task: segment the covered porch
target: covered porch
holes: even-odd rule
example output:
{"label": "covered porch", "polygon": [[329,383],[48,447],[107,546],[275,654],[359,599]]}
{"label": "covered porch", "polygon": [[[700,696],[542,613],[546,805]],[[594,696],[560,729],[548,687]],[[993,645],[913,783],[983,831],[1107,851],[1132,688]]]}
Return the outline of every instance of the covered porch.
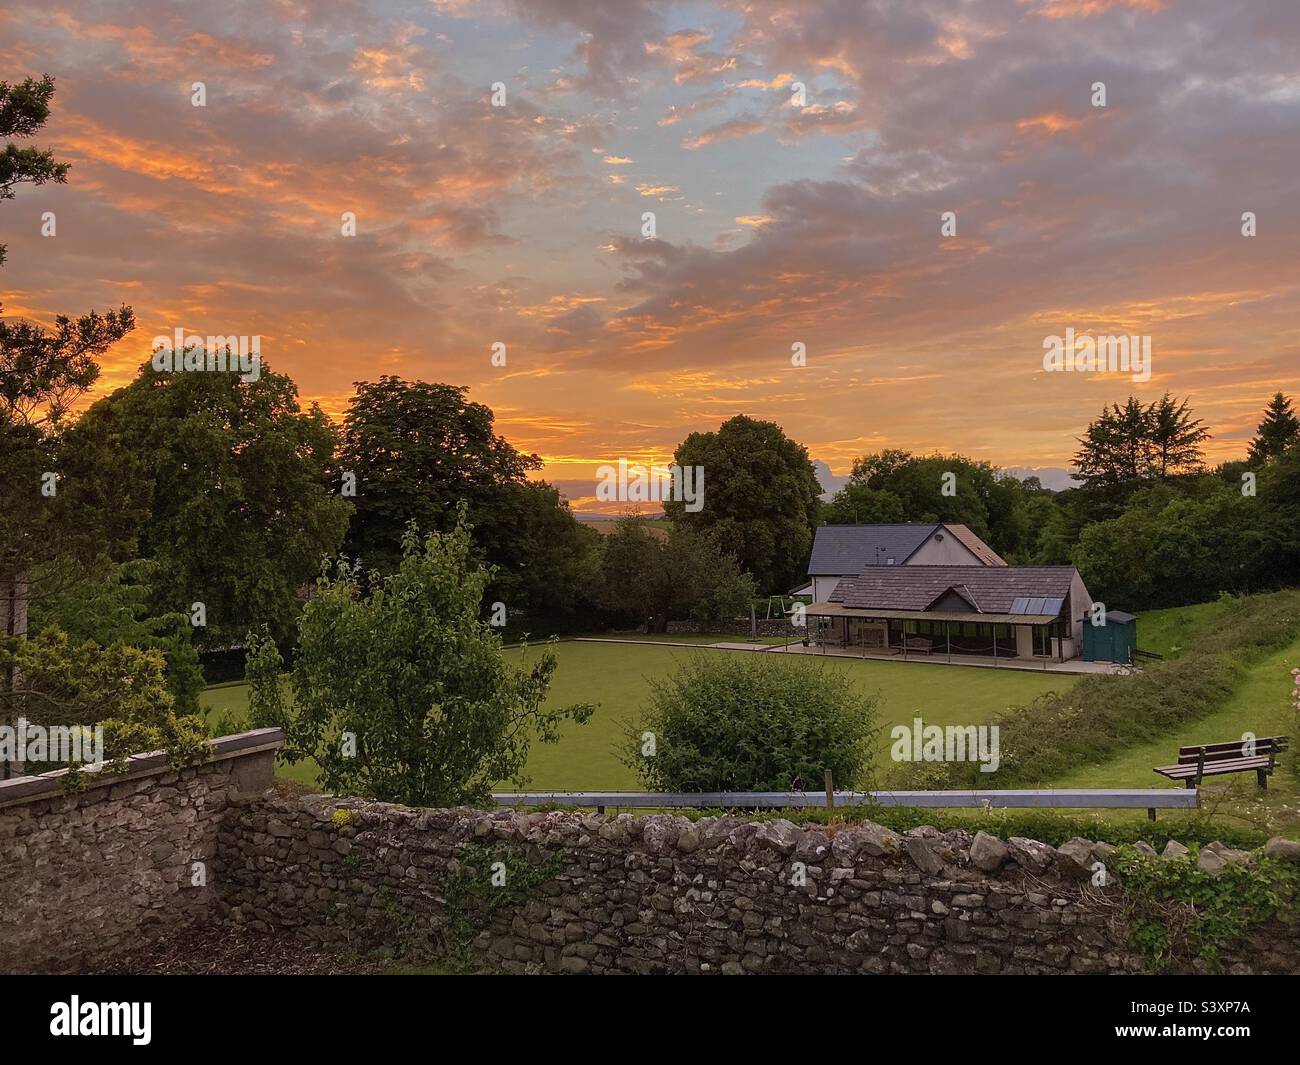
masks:
{"label": "covered porch", "polygon": [[1063,663],[1077,657],[1070,625],[1064,616],[1047,614],[989,614],[959,611],[858,610],[834,603],[813,603],[805,609],[810,648],[823,652],[868,657],[915,657],[931,660],[955,661],[985,659],[990,666],[1002,663],[1037,666],[1050,662]]}

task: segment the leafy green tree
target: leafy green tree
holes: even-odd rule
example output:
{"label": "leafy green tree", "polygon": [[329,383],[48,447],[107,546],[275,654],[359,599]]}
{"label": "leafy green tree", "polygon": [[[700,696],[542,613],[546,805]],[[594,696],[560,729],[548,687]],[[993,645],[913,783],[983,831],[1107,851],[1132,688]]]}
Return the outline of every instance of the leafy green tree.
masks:
{"label": "leafy green tree", "polygon": [[1262,542],[1262,555],[1256,585],[1270,588],[1300,586],[1300,442],[1292,444],[1264,466],[1258,473],[1257,495],[1253,501],[1259,512],[1257,524]]}
{"label": "leafy green tree", "polygon": [[451,532],[431,535],[421,544],[413,527],[406,533],[401,564],[367,593],[344,562],[318,582],[317,592],[300,617],[291,701],[281,686],[279,651],[266,636],[249,636],[250,711],[254,725],[286,728],[286,760],[314,756],[330,791],[419,806],[489,803],[492,786],[505,779],[520,781],[532,740],[554,742],[564,721],[586,722],[595,708],[587,704],[548,709],[544,704],[557,663],[550,649],[520,669],[508,666],[499,636],[480,618],[480,604],[491,573],[474,562],[472,540],[463,505]]}
{"label": "leafy green tree", "polygon": [[672,518],[698,530],[711,532],[727,550],[734,552],[742,568],[751,574],[761,591],[785,593],[805,572],[819,511],[821,490],[806,448],[789,439],[777,424],[739,415],[722,424],[716,432],[690,434],[676,449],[674,462],[683,467],[701,467],[704,472],[702,509],[691,513],[683,500],[665,501],[664,510]]}
{"label": "leafy green tree", "polygon": [[582,593],[590,586],[589,576],[596,563],[596,533],[579,524],[553,486],[525,478],[542,465],[539,456],[521,453],[495,431],[491,408],[467,400],[468,388],[383,376],[376,382],[358,383],[344,420],[340,466],[357,477],[357,509],[348,535],[348,551],[370,570],[389,573],[401,560],[404,529],[412,521],[422,529],[446,532],[453,527],[458,503],[466,501],[479,557],[494,568],[494,579],[486,594],[491,600],[504,602],[510,612],[549,618],[574,618],[588,605]]}
{"label": "leafy green tree", "polygon": [[1290,399],[1279,391],[1273,397],[1266,409],[1249,448],[1249,458],[1251,463],[1256,466],[1279,456],[1300,439],[1300,420],[1294,413]]}
{"label": "leafy green tree", "polygon": [[[843,672],[805,658],[711,652],[692,655],[669,679],[653,681],[649,705],[625,729],[621,760],[638,774],[649,790],[674,792],[821,789],[828,768],[838,787],[866,786],[875,726],[876,697],[857,692]],[[653,747],[647,747],[646,733],[653,737]]]}
{"label": "leafy green tree", "polygon": [[529,626],[548,625],[559,629],[590,628],[593,579],[600,566],[600,534],[577,520],[557,490],[546,482],[530,482],[505,486],[501,504],[482,516],[492,522],[493,534],[474,532],[479,555],[493,568],[494,577],[485,594],[488,601],[505,603],[510,613],[526,615]]}
{"label": "leafy green tree", "polygon": [[619,623],[635,625],[649,624],[649,619],[663,613],[664,596],[662,586],[662,546],[658,539],[646,528],[645,523],[630,515],[619,520],[614,531],[603,538],[601,546],[601,564],[597,592],[599,605]]}
{"label": "leafy green tree", "polygon": [[471,520],[480,520],[482,509],[504,506],[508,487],[522,484],[528,471],[541,468],[538,456],[523,454],[494,432],[492,411],[484,405],[467,401],[468,387],[406,381],[386,374],[376,382],[358,382],[345,416],[340,460],[342,468],[356,475],[358,508],[349,532],[348,551],[370,569],[388,572],[402,560],[405,531],[411,521],[422,529],[446,532],[454,526],[457,503],[467,500]]}
{"label": "leafy green tree", "polygon": [[870,487],[865,483],[850,481],[839,490],[829,503],[823,503],[820,512],[822,521],[827,524],[870,524],[897,523],[905,521],[903,503],[894,493]]}
{"label": "leafy green tree", "polygon": [[1168,485],[1157,485],[1136,493],[1122,516],[1089,525],[1083,530],[1073,558],[1093,596],[1114,608],[1137,610],[1170,607],[1212,600],[1223,592],[1240,593],[1258,590],[1264,546],[1260,528],[1262,513],[1260,505],[1209,475],[1181,493]]}
{"label": "leafy green tree", "polygon": [[1055,507],[1051,494],[1006,475],[990,463],[955,455],[916,456],[901,449],[889,449],[855,459],[849,481],[829,507],[841,519],[847,511],[869,515],[858,519],[863,522],[947,522],[964,524],[1010,561],[1024,562],[1032,560],[1040,527]]}
{"label": "leafy green tree", "polygon": [[651,631],[665,632],[668,620],[722,621],[745,613],[755,592],[752,578],[741,569],[736,559],[721,548],[716,536],[673,521],[664,536],[653,535],[648,524],[632,515],[619,520],[614,531],[603,539],[598,601],[619,622],[644,625]]}
{"label": "leafy green tree", "polygon": [[244,382],[237,372],[159,372],[146,362],[135,381],[93,404],[68,434],[69,459],[90,466],[100,456],[116,454],[132,465],[120,482],[148,516],[139,536],[139,554],[155,561],[152,608],[158,613],[191,612],[194,603],[203,603],[206,625],[195,633],[201,647],[235,644],[252,625],[268,624],[277,639],[288,636],[301,606],[301,591],[320,571],[322,562],[341,547],[352,506],[334,490],[336,430],[317,404],[302,412],[295,383],[263,362],[259,380]]}

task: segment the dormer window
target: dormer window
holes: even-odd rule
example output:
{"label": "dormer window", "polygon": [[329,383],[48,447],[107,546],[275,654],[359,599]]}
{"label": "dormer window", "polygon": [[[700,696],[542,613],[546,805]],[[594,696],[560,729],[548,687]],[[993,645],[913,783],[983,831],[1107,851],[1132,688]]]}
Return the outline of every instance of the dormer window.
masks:
{"label": "dormer window", "polygon": [[893,557],[889,557],[886,564],[891,566],[896,564],[896,559]]}

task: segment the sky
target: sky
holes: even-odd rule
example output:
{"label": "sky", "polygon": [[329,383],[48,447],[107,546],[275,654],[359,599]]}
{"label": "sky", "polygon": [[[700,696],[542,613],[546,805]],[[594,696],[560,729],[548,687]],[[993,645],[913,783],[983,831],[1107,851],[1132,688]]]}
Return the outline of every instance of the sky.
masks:
{"label": "sky", "polygon": [[[1107,403],[1183,395],[1212,429],[1211,460],[1241,456],[1270,394],[1300,380],[1300,5],[1293,0],[748,0],[711,3],[556,0],[224,0],[220,3],[6,0],[0,11],[0,81],[54,75],[54,113],[37,142],[73,165],[66,186],[25,187],[0,207],[3,313],[38,320],[130,303],[139,327],[107,355],[96,396],[129,382],[160,334],[259,335],[264,363],[295,378],[303,398],[340,417],[355,382],[385,374],[468,386],[513,445],[544,458],[542,472],[581,509],[594,509],[595,468],[619,460],[665,464],[681,439],[739,414],[775,421],[841,478],[857,455],[887,447],[961,453],[1006,467],[1065,469],[1087,424]],[[1150,336],[1151,374],[1046,372],[1044,340],[1074,334]]]}

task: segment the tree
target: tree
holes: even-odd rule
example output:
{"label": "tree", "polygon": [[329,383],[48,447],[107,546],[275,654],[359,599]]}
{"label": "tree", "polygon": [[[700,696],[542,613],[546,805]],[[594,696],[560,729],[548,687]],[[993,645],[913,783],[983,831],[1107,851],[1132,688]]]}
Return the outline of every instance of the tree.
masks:
{"label": "tree", "polygon": [[526,480],[528,472],[541,468],[539,456],[521,453],[494,431],[492,409],[467,400],[468,388],[383,377],[377,382],[358,383],[344,420],[341,466],[356,477],[357,509],[348,536],[348,551],[369,569],[389,573],[400,561],[403,530],[412,521],[422,529],[445,532],[452,528],[458,503],[465,500],[479,558],[493,568],[494,578],[486,592],[490,600],[503,602],[511,613],[566,623],[589,604],[581,592],[590,587],[590,574],[596,563],[596,533],[580,525],[552,485]]}
{"label": "tree", "polygon": [[132,468],[120,480],[148,517],[139,536],[139,554],[154,561],[152,607],[157,613],[190,613],[201,603],[204,626],[195,631],[200,645],[210,648],[237,642],[251,626],[267,624],[277,639],[288,637],[301,606],[301,591],[320,573],[323,562],[340,549],[352,507],[334,490],[336,429],[316,404],[302,412],[295,383],[263,362],[258,380],[244,382],[237,371],[161,372],[144,363],[135,381],[93,404],[68,434],[69,459],[89,467],[99,455],[125,456]]}
{"label": "tree", "polygon": [[1291,400],[1279,391],[1274,396],[1266,408],[1254,438],[1249,445],[1249,457],[1251,464],[1257,466],[1279,456],[1300,439],[1300,421],[1293,412]]}
{"label": "tree", "polygon": [[695,512],[688,511],[684,500],[666,501],[663,509],[672,519],[713,534],[724,548],[735,554],[742,568],[752,574],[761,592],[785,593],[805,571],[818,515],[821,490],[806,448],[789,439],[777,424],[739,415],[722,424],[716,432],[690,434],[676,449],[675,462],[682,467],[700,467],[704,472],[703,507]]}
{"label": "tree", "polygon": [[823,503],[820,513],[822,521],[828,524],[871,524],[904,522],[904,508],[901,500],[893,493],[871,487],[864,483],[849,480],[835,495],[829,503]]}
{"label": "tree", "polygon": [[1265,540],[1261,533],[1262,512],[1258,503],[1209,475],[1180,491],[1160,483],[1136,492],[1120,517],[1091,524],[1082,531],[1073,558],[1093,596],[1113,608],[1137,610],[1172,607],[1212,600],[1223,592],[1242,593],[1261,589]]}
{"label": "tree", "polygon": [[849,481],[828,508],[832,517],[844,520],[851,511],[862,522],[945,522],[965,524],[1005,558],[1028,562],[1033,553],[1038,526],[1031,520],[1031,500],[1038,500],[1034,508],[1040,513],[1053,507],[1050,494],[1004,474],[990,463],[956,454],[917,456],[900,449],[889,449],[855,459]]}
{"label": "tree", "polygon": [[202,714],[198,698],[206,682],[192,639],[193,629],[188,615],[177,611],[159,615],[150,611],[151,585],[157,574],[157,564],[140,558],[118,565],[103,558],[79,579],[34,602],[29,618],[29,631],[39,634],[49,627],[63,631],[74,644],[93,643],[102,647],[117,645],[160,650],[165,658],[165,679],[178,715]]}
{"label": "tree", "polygon": [[673,522],[665,538],[652,535],[646,523],[631,515],[618,521],[614,532],[604,538],[600,574],[599,603],[620,622],[647,626],[650,630],[664,632],[669,620],[722,621],[745,613],[754,594],[753,579],[741,570],[735,558],[721,548],[715,535]]}
{"label": "tree", "polygon": [[[652,682],[650,702],[638,719],[626,726],[621,758],[651,790],[676,792],[820,789],[827,769],[840,787],[866,786],[877,697],[857,692],[844,672],[808,659],[705,651],[689,658],[670,679]],[[653,736],[653,749],[647,751],[646,734]]]}
{"label": "tree", "polygon": [[[345,415],[341,453],[342,468],[356,475],[358,508],[348,535],[349,552],[371,569],[391,571],[402,558],[405,530],[412,521],[425,530],[446,532],[453,528],[458,501],[467,500],[470,520],[480,522],[484,511],[503,506],[509,486],[523,485],[527,471],[540,468],[541,458],[521,453],[493,431],[493,413],[487,406],[467,401],[468,387],[405,381],[387,374],[377,382],[359,382]],[[476,525],[480,538],[488,534],[486,528]]]}
{"label": "tree", "polygon": [[[0,668],[9,667],[20,679],[19,686],[0,692],[0,712],[12,720],[21,717],[34,725],[101,726],[104,731],[103,761],[116,770],[124,769],[126,756],[142,751],[165,749],[174,767],[204,759],[209,745],[202,715],[178,715],[164,676],[164,658],[159,650],[145,650],[118,642],[103,647],[93,641],[74,642],[58,627],[49,627],[28,641],[0,636]],[[52,763],[27,764],[30,773],[59,767]]]}
{"label": "tree", "polygon": [[1188,400],[1177,403],[1167,394],[1146,407],[1132,396],[1123,408],[1113,404],[1088,426],[1075,457],[1076,477],[1088,487],[1135,489],[1140,482],[1198,472],[1203,466],[1202,444],[1211,436],[1208,429],[1188,412]]}
{"label": "tree", "polygon": [[1257,503],[1260,509],[1259,526],[1263,542],[1262,576],[1258,583],[1265,587],[1288,587],[1300,585],[1300,440],[1287,448],[1262,468],[1259,474]]}
{"label": "tree", "polygon": [[[52,331],[31,322],[0,320],[0,638],[25,639],[30,600],[41,593],[51,574],[66,576],[77,569],[79,548],[97,541],[96,525],[104,513],[87,507],[71,508],[57,493],[53,453],[64,418],[73,401],[91,387],[99,373],[97,358],[135,327],[132,310],[125,306],[102,315],[92,311],[78,320],[58,315]],[[18,87],[0,81],[0,137],[29,138],[47,122],[54,81],[47,75],[38,81],[29,77]],[[0,155],[0,201],[14,198],[16,185],[65,182],[70,164],[56,162],[50,151],[7,143]],[[22,687],[15,654],[0,672],[0,694]],[[6,248],[0,244],[0,263],[4,263]]]}
{"label": "tree", "polygon": [[[0,137],[28,138],[35,135],[43,127],[49,116],[49,104],[54,92],[54,80],[47,74],[39,80],[29,77],[16,86],[0,81]],[[65,183],[70,164],[55,162],[52,152],[31,147],[22,148],[8,142],[0,154],[0,200],[15,198],[14,187],[25,182],[39,186],[48,182]],[[0,243],[0,265],[5,261],[6,247]]]}
{"label": "tree", "polygon": [[1164,481],[1174,475],[1200,472],[1204,467],[1202,445],[1211,435],[1200,419],[1193,419],[1188,411],[1188,398],[1177,404],[1167,392],[1160,400],[1153,403],[1147,410],[1151,426],[1150,434],[1156,476]]}
{"label": "tree", "polygon": [[266,636],[249,636],[250,712],[255,725],[286,728],[288,761],[312,755],[321,767],[324,785],[334,792],[417,806],[446,806],[490,802],[491,787],[506,778],[520,781],[532,740],[555,742],[563,721],[586,722],[595,708],[587,704],[547,709],[544,704],[557,663],[551,649],[518,670],[507,665],[499,637],[480,617],[480,604],[491,573],[474,562],[471,534],[461,505],[453,530],[420,541],[413,527],[406,534],[399,568],[366,594],[345,562],[321,579],[300,620],[291,707],[281,686],[279,651]]}

